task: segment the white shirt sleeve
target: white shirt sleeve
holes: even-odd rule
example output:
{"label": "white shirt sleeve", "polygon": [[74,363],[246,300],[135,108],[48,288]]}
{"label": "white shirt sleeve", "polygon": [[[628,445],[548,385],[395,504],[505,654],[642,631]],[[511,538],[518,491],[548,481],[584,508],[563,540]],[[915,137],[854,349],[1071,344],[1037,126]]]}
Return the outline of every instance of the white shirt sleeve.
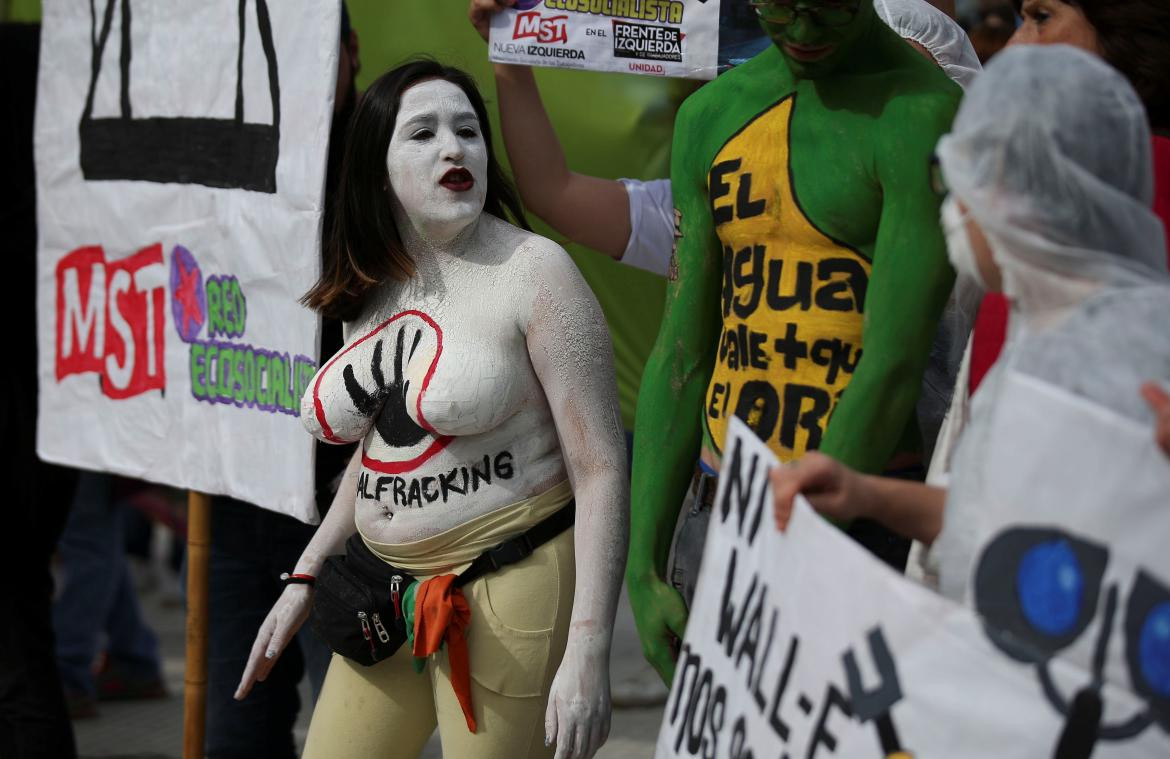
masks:
{"label": "white shirt sleeve", "polygon": [[666,277],[674,242],[674,210],[670,180],[662,179],[644,182],[639,180],[621,179],[621,183],[625,186],[629,200],[631,234],[620,262]]}

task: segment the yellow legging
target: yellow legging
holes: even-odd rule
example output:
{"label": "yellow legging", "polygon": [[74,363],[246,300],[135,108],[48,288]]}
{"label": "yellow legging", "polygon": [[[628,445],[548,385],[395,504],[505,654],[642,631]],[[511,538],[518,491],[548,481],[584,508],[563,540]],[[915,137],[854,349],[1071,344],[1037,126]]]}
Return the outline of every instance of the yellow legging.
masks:
{"label": "yellow legging", "polygon": [[553,756],[553,748],[544,747],[544,715],[549,689],[564,652],[572,606],[575,574],[572,528],[541,547],[523,561],[487,575],[463,588],[471,610],[471,623],[467,632],[473,709],[479,730],[471,735],[451,685],[445,650],[429,658],[423,674],[413,672],[409,650],[404,645],[393,657],[367,668],[334,654],[309,729],[303,759],[368,759],[372,757],[417,758],[437,724],[445,757],[499,759]]}

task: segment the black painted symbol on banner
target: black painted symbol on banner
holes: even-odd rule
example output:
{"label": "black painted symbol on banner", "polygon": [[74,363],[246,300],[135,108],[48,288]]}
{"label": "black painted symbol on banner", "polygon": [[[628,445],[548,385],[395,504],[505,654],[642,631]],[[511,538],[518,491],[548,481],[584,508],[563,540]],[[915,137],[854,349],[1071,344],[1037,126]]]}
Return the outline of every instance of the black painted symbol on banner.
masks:
{"label": "black painted symbol on banner", "polygon": [[130,0],[120,0],[120,116],[95,119],[92,114],[102,59],[110,34],[116,0],[107,0],[99,35],[96,10],[91,1],[91,80],[79,127],[81,171],[86,180],[130,180],[242,189],[270,193],[276,192],[275,172],[279,150],[280,101],[276,54],[266,0],[255,0],[257,24],[266,62],[272,113],[271,125],[244,122],[243,66],[247,0],[239,0],[236,98],[234,119],[190,117],[134,117],[130,100],[130,66],[132,53]]}
{"label": "black painted symbol on banner", "polygon": [[[382,368],[382,339],[376,341],[371,362],[371,372],[376,388],[373,393],[367,392],[356,379],[352,363],[343,369],[343,380],[349,396],[360,413],[366,416],[378,414],[375,424],[376,429],[387,445],[398,448],[416,445],[429,434],[412,419],[407,410],[407,396],[410,384],[409,380],[405,380],[403,371],[406,325],[398,329],[395,352],[393,380],[387,385]],[[407,363],[413,357],[422,337],[422,330],[416,327],[410,350],[405,359]]]}
{"label": "black painted symbol on banner", "polygon": [[1118,583],[1104,588],[1104,603],[1091,668],[1092,680],[1069,701],[1058,689],[1048,667],[1053,657],[1079,639],[1098,615],[1109,552],[1106,547],[1052,528],[1011,528],[999,534],[983,551],[977,568],[974,588],[976,608],[984,619],[986,636],[1003,652],[1017,661],[1035,665],[1044,695],[1056,711],[1067,719],[1054,754],[1055,759],[1088,759],[1098,742],[1131,740],[1153,723],[1170,733],[1170,589],[1143,571],[1139,571],[1127,601],[1124,624],[1126,658],[1133,690],[1146,701],[1147,709],[1120,723],[1102,723],[1104,708],[1102,694],[1107,649],[1120,603]]}
{"label": "black painted symbol on banner", "polygon": [[903,748],[891,713],[893,708],[903,697],[895,661],[881,629],[875,626],[867,635],[867,642],[880,681],[877,687],[871,690],[865,690],[855,652],[851,649],[842,656],[849,693],[849,698],[854,716],[862,723],[873,722],[876,729],[881,747],[887,757],[897,756],[909,759],[913,756]]}

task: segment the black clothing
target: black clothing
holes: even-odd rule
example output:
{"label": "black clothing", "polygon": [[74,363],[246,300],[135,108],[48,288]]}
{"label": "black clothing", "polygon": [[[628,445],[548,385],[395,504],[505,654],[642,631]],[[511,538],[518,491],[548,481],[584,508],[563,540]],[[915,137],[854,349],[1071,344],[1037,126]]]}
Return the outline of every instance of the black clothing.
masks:
{"label": "black clothing", "polygon": [[4,482],[8,490],[4,528],[0,530],[0,551],[15,572],[0,594],[0,756],[10,759],[69,759],[77,754],[56,663],[51,616],[52,580],[49,570],[51,556],[65,521],[76,481],[76,472],[40,462],[35,451],[37,388],[35,297],[36,267],[35,180],[33,157],[33,126],[40,31],[39,25],[0,24],[0,98],[6,115],[0,122],[0,229],[10,284],[2,300],[7,313],[9,360],[0,376],[0,425],[8,452],[3,461]]}

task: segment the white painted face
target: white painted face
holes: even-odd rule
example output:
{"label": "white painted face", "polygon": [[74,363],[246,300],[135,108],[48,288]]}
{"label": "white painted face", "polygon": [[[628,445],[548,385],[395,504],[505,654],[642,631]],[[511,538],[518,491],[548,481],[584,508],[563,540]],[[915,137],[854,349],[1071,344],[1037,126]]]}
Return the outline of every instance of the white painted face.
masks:
{"label": "white painted face", "polygon": [[394,131],[389,144],[386,161],[396,218],[405,220],[424,238],[439,241],[449,240],[477,219],[483,209],[487,187],[488,152],[475,111],[464,92],[456,85],[445,80],[433,79],[414,84],[402,93]]}

